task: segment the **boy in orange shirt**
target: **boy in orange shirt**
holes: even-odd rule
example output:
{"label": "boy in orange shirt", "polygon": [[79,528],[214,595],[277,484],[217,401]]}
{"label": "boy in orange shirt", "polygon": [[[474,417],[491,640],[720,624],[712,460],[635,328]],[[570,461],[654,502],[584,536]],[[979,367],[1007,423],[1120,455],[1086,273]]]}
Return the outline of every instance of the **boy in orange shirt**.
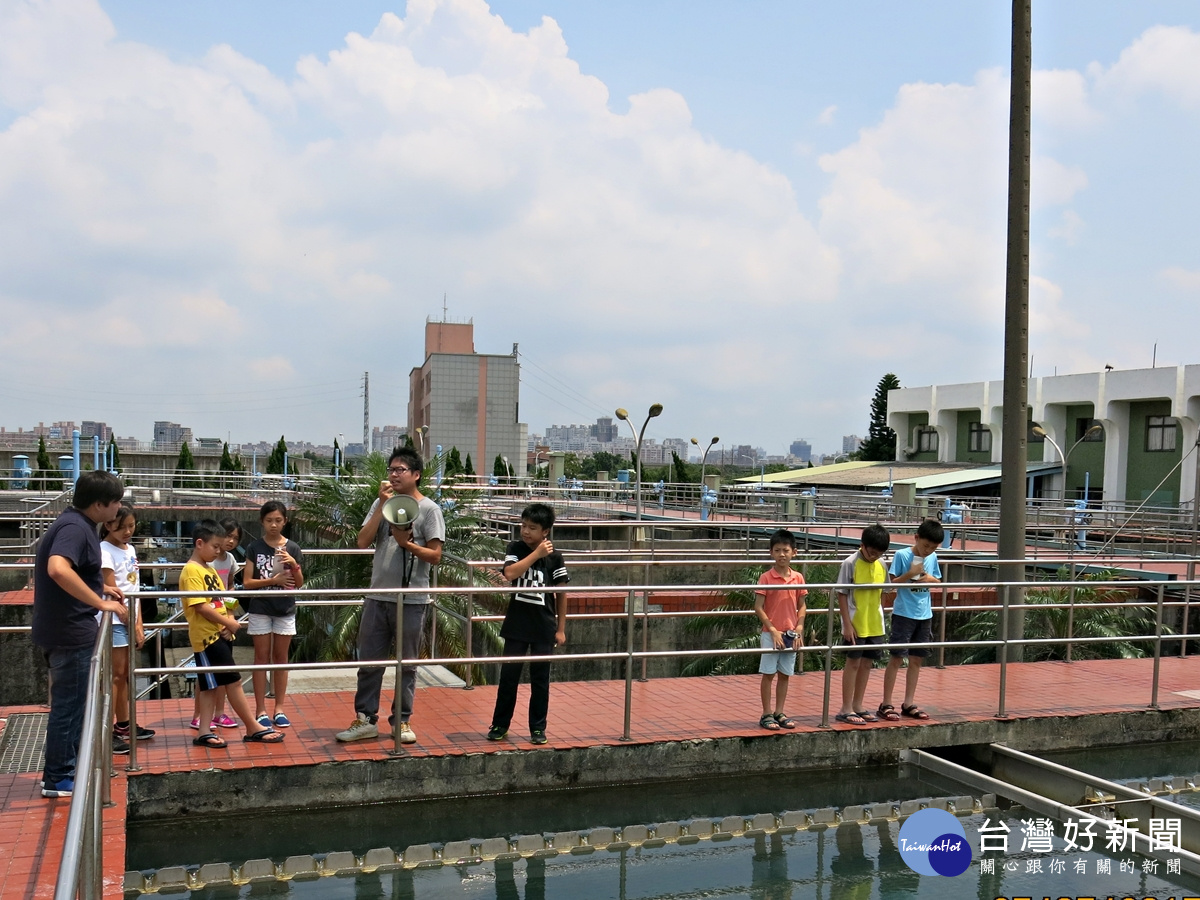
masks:
{"label": "boy in orange shirt", "polygon": [[[762,623],[760,647],[774,652],[762,653],[760,662],[762,713],[760,726],[769,730],[793,729],[797,726],[784,712],[790,677],[794,673],[798,647],[802,645],[803,626],[806,613],[806,589],[778,587],[772,590],[760,590],[755,593],[755,612]],[[806,581],[801,574],[792,570],[790,563],[796,552],[795,538],[789,530],[779,529],[770,537],[770,551],[774,565],[759,577],[759,586],[804,585]],[[771,681],[778,676],[774,708],[771,703]]]}

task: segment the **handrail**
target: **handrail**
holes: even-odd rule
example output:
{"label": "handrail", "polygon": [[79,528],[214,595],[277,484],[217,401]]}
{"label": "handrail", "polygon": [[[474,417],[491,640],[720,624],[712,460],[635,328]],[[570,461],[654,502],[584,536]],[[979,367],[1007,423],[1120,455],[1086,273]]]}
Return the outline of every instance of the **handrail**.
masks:
{"label": "handrail", "polygon": [[73,790],[54,896],[55,900],[100,900],[103,894],[103,861],[102,806],[111,804],[109,781],[112,765],[111,723],[111,650],[112,612],[104,612],[101,617],[94,649],[90,660],[87,695]]}

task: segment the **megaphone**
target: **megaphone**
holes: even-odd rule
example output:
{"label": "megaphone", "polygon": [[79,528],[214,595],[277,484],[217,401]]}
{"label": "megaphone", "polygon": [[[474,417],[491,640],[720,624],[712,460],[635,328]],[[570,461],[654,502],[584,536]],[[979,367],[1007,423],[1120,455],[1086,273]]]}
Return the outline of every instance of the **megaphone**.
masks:
{"label": "megaphone", "polygon": [[382,506],[382,516],[390,525],[402,528],[410,528],[420,512],[418,502],[408,495],[398,494],[388,499]]}

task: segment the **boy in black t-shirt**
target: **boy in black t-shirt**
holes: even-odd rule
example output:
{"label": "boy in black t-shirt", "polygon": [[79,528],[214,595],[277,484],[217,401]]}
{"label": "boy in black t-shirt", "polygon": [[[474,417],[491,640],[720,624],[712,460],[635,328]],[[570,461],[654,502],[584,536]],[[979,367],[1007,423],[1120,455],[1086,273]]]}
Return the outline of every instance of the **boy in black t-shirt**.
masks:
{"label": "boy in black t-shirt", "polygon": [[[564,644],[567,609],[566,596],[542,590],[548,586],[565,584],[569,580],[562,555],[555,551],[549,535],[555,519],[554,509],[545,504],[533,503],[522,512],[520,532],[521,540],[509,543],[502,573],[516,587],[527,587],[535,589],[512,594],[500,634],[504,641],[503,656],[549,656],[556,646]],[[499,741],[507,735],[515,707],[518,689],[524,662],[502,664],[493,721],[487,735],[488,740]],[[530,685],[529,722],[532,744],[545,744],[551,663],[530,661]]]}

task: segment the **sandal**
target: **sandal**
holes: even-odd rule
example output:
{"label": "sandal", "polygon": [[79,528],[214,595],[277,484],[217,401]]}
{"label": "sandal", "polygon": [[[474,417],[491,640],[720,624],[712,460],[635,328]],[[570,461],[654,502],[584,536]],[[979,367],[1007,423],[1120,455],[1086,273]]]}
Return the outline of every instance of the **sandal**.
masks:
{"label": "sandal", "polygon": [[931,717],[915,704],[910,706],[902,706],[901,713],[905,717],[920,720],[927,720]]}
{"label": "sandal", "polygon": [[780,730],[780,723],[777,722],[773,714],[764,714],[760,720],[759,726],[768,730],[776,731]]}
{"label": "sandal", "polygon": [[878,717],[886,721],[900,721],[900,715],[896,711],[893,705],[889,704],[881,704],[877,711]]}
{"label": "sandal", "polygon": [[796,728],[796,722],[781,713],[774,713],[772,717],[779,726],[781,728],[791,730]]}
{"label": "sandal", "polygon": [[844,714],[839,713],[835,715],[835,720],[846,724],[858,726],[867,724],[867,722],[860,716],[856,713]]}
{"label": "sandal", "polygon": [[214,733],[210,732],[193,739],[192,743],[197,746],[205,747],[213,749],[221,749],[227,747],[226,742]]}
{"label": "sandal", "polygon": [[878,719],[875,714],[873,714],[868,711],[857,711],[856,715],[863,719],[866,723],[874,723],[878,721]]}
{"label": "sandal", "polygon": [[284,739],[284,733],[275,731],[270,728],[265,728],[261,730],[243,737],[243,741],[249,743],[253,742],[258,743],[281,743]]}

